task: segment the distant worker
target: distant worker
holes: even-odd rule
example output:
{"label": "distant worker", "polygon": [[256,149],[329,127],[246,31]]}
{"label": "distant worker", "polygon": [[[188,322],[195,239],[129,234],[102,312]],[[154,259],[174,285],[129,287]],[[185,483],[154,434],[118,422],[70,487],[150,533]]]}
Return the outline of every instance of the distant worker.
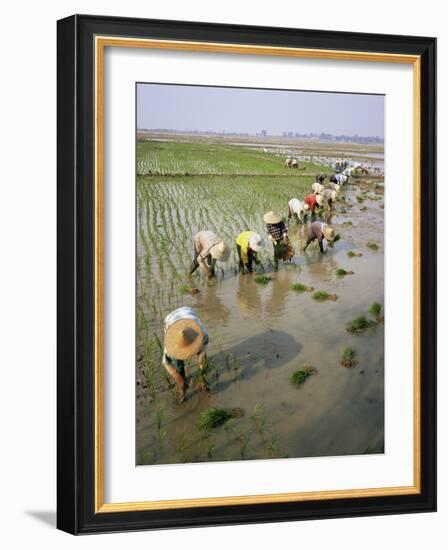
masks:
{"label": "distant worker", "polygon": [[316,175],[316,182],[321,183],[319,184],[323,185],[325,178],[326,180],[327,174],[323,173],[321,173]]}
{"label": "distant worker", "polygon": [[321,195],[319,194],[309,193],[303,200],[303,202],[308,205],[309,209],[312,214],[314,214],[316,209],[321,206],[323,205],[323,199]]}
{"label": "distant worker", "polygon": [[340,190],[340,185],[331,181],[330,181],[328,185],[329,189],[331,189],[337,192],[341,191]]}
{"label": "distant worker", "polygon": [[215,271],[216,261],[226,262],[228,259],[230,254],[230,250],[227,244],[212,231],[199,231],[194,237],[194,257],[190,271],[190,275],[193,274],[200,265],[204,266],[208,274],[209,279],[215,277]]}
{"label": "distant worker", "polygon": [[323,244],[323,240],[326,239],[329,247],[333,248],[335,235],[334,234],[334,229],[326,223],[319,221],[314,221],[309,225],[308,230],[308,236],[306,244],[302,251],[306,251],[306,250],[310,243],[317,239],[318,240],[320,252],[323,254],[324,252]]}
{"label": "distant worker", "polygon": [[325,189],[325,188],[322,184],[318,182],[314,182],[312,185],[312,189],[315,195],[316,194],[322,194],[322,193]]}
{"label": "distant worker", "polygon": [[258,257],[258,253],[264,248],[265,244],[263,238],[258,234],[252,231],[248,230],[239,234],[236,239],[236,243],[239,262],[239,272],[243,273],[245,267],[251,274],[253,271],[253,263],[260,266],[261,262]]}
{"label": "distant worker", "polygon": [[267,231],[269,240],[273,243],[274,253],[274,258],[275,270],[278,271],[278,263],[280,259],[285,260],[291,259],[294,254],[294,252],[289,242],[288,234],[288,230],[280,215],[276,212],[270,211],[264,215],[263,219],[266,224]]}
{"label": "distant worker", "polygon": [[308,213],[310,208],[309,205],[303,202],[296,198],[292,198],[288,203],[288,222],[294,214],[302,224],[304,223],[306,214]]}
{"label": "distant worker", "polygon": [[325,189],[323,193],[322,194],[323,202],[326,208],[331,211],[333,208],[334,203],[336,200],[337,195],[337,191],[330,189]]}
{"label": "distant worker", "polygon": [[332,182],[342,186],[343,185],[348,182],[348,178],[346,175],[337,173],[337,174],[332,175],[330,178],[330,182]]}
{"label": "distant worker", "polygon": [[[200,372],[206,365],[206,349],[209,339],[208,333],[195,311],[195,310],[189,307],[182,307],[173,311],[167,315],[164,321],[164,350],[162,364],[175,383],[178,401],[183,402],[189,385],[185,375],[185,361],[192,359],[197,355]],[[202,389],[208,389],[206,384],[203,380]]]}

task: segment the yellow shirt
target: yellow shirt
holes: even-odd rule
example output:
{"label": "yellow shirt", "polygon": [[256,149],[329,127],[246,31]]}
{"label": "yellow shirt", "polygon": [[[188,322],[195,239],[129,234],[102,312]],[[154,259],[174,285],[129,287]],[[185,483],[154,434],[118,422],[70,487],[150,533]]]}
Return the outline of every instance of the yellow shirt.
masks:
{"label": "yellow shirt", "polygon": [[236,244],[241,247],[241,255],[243,263],[248,264],[248,254],[250,246],[249,245],[249,241],[252,236],[256,235],[256,233],[252,231],[245,231],[240,233],[236,239]]}

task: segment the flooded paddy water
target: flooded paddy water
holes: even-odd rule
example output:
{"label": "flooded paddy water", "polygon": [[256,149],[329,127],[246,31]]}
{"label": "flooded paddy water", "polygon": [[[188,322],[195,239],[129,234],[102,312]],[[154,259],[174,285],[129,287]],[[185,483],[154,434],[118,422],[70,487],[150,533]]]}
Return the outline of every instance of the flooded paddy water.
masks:
{"label": "flooded paddy water", "polygon": [[[379,321],[363,334],[350,334],[345,324],[361,315],[374,319],[367,311],[373,302],[384,303],[383,185],[358,179],[343,188],[331,221],[340,239],[322,257],[315,242],[304,252],[306,226],[291,220],[289,234],[296,253],[292,262],[280,262],[279,272],[273,272],[271,244],[261,256],[265,271],[273,279],[265,285],[256,283],[254,275],[238,273],[235,239],[240,231],[251,229],[266,237],[262,216],[267,210],[277,210],[285,216],[288,200],[293,197],[302,198],[310,188],[313,178],[225,177],[152,177],[138,177],[137,274],[136,461],[138,465],[290,457],[332,456],[384,452],[384,325]],[[194,307],[209,333],[207,378],[210,392],[199,391],[194,383],[198,370],[196,361],[186,367],[191,378],[186,401],[180,404],[162,366],[163,320],[168,313],[182,304]],[[209,228],[226,240],[233,251],[230,260],[219,269],[215,280],[210,281],[200,272],[188,278],[188,268],[192,259],[194,233]],[[205,432],[198,427],[200,414],[212,407],[238,411],[222,427]],[[313,299],[313,292],[298,292],[291,289],[295,282],[337,295],[337,300],[320,302]],[[291,373],[305,366],[314,367],[317,371],[298,387],[290,382]],[[349,345],[357,352],[356,363],[351,369],[341,366],[342,350]],[[341,277],[335,273],[339,267],[355,273]],[[184,291],[188,287],[199,288],[193,296]],[[349,258],[349,250],[363,255]],[[366,245],[372,242],[378,246],[377,251]]]}

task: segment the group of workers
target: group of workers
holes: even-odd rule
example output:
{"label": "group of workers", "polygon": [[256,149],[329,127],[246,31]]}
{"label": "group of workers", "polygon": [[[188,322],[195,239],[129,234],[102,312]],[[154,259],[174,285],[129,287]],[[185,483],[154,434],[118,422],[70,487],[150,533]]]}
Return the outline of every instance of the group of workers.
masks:
{"label": "group of workers", "polygon": [[[183,401],[190,382],[185,373],[185,361],[197,357],[201,373],[206,365],[206,349],[209,339],[208,333],[194,309],[187,307],[181,307],[170,313],[164,320],[164,340],[163,365],[175,384],[179,403]],[[313,192],[306,195],[302,201],[294,197],[288,203],[288,225],[292,216],[296,215],[300,222],[304,223],[307,216],[312,217],[307,229],[307,239],[303,251],[307,249],[311,242],[318,240],[320,252],[324,253],[323,240],[327,241],[328,246],[333,247],[335,235],[333,227],[328,224],[314,218],[316,213],[323,207],[331,209],[339,189],[348,179],[348,175],[336,174],[330,178],[330,184],[337,186],[326,188],[322,185],[327,175],[319,173],[312,187]],[[201,266],[207,273],[209,278],[214,278],[216,262],[227,262],[230,255],[230,249],[227,243],[210,230],[197,232],[193,240],[193,260],[190,270],[190,276]],[[288,226],[277,212],[271,211],[262,216],[266,226],[267,238],[273,244],[275,270],[278,269],[279,260],[291,260],[295,252],[288,237]],[[244,230],[235,239],[240,274],[246,270],[252,274],[255,265],[262,265],[258,254],[266,247],[265,240],[257,233],[250,230]],[[338,179],[334,180],[336,176],[344,176],[345,180]],[[207,389],[206,385],[202,384],[202,389]]]}

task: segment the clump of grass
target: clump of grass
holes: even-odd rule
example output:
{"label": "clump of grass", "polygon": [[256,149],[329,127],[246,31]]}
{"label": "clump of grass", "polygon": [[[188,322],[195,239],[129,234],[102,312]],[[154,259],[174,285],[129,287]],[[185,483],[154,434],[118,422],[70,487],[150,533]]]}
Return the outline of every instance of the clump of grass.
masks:
{"label": "clump of grass", "polygon": [[342,268],[338,268],[337,270],[336,268],[336,275],[339,276],[351,275],[355,273],[352,271],[346,271],[346,270]]}
{"label": "clump of grass", "polygon": [[362,315],[357,317],[351,321],[347,323],[346,328],[349,333],[354,334],[360,334],[364,332],[373,326],[375,324],[364,316]]}
{"label": "clump of grass", "polygon": [[358,253],[351,250],[350,249],[347,253],[347,256],[350,258],[357,257],[361,257],[362,255],[363,254],[358,252]]}
{"label": "clump of grass", "polygon": [[254,277],[254,281],[259,284],[264,284],[262,285],[268,284],[271,280],[272,282],[272,277],[264,275],[258,275]]}
{"label": "clump of grass", "polygon": [[341,360],[341,365],[346,368],[350,368],[357,364],[357,352],[350,346],[348,346],[343,349]]}
{"label": "clump of grass", "polygon": [[372,303],[368,310],[371,315],[375,316],[377,322],[383,322],[384,318],[381,314],[382,309],[382,305],[377,302],[373,302],[375,303]]}
{"label": "clump of grass", "polygon": [[357,195],[356,198],[357,202],[360,203],[364,202],[365,199],[364,196],[360,195]]}
{"label": "clump of grass", "polygon": [[378,244],[372,241],[370,241],[365,245],[372,250],[378,250],[379,247]]}
{"label": "clump of grass", "polygon": [[308,377],[317,373],[316,369],[310,366],[305,365],[303,368],[299,369],[292,373],[290,377],[290,381],[293,385],[298,386],[302,385],[306,381]]}
{"label": "clump of grass", "polygon": [[321,302],[329,300],[336,301],[338,295],[334,294],[329,294],[328,292],[324,291],[315,291],[313,295],[313,299]]}
{"label": "clump of grass", "polygon": [[210,408],[203,412],[200,417],[199,422],[199,428],[204,431],[208,431],[226,423],[232,416],[231,412],[225,409],[217,408]]}
{"label": "clump of grass", "polygon": [[307,291],[309,292],[314,290],[313,287],[309,287],[301,283],[294,283],[291,288],[295,291],[298,292],[303,292]]}

